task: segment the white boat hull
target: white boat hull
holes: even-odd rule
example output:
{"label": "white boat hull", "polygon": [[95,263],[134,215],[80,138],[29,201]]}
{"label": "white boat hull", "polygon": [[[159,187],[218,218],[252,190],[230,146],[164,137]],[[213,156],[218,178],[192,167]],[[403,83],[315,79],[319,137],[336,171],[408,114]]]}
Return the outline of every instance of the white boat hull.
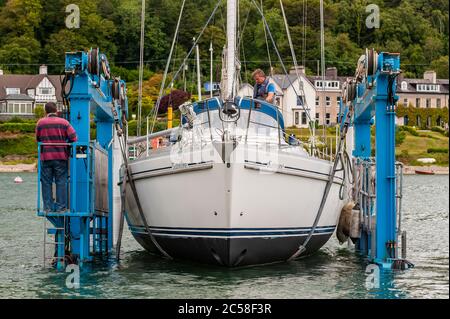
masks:
{"label": "white boat hull", "polygon": [[[237,266],[261,264],[285,261],[293,255],[309,234],[318,210],[327,181],[331,163],[309,157],[301,157],[285,152],[279,152],[275,171],[258,161],[231,159],[230,163],[223,163],[219,153],[210,145],[201,150],[201,160],[182,166],[173,166],[169,154],[162,154],[133,162],[130,166],[145,218],[156,241],[171,257],[227,266]],[[316,251],[326,243],[335,229],[343,203],[338,197],[342,179],[337,175],[318,225],[302,256]],[[146,232],[130,187],[127,187],[127,220],[133,235],[142,246],[152,252],[159,252]],[[256,149],[246,146],[238,146],[234,153],[244,150],[246,159]]]}

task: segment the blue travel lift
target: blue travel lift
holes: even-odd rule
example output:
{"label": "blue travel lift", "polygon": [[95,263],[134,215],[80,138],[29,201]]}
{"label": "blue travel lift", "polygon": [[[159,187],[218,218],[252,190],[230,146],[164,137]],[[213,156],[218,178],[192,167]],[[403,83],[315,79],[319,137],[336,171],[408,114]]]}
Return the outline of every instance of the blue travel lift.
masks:
{"label": "blue travel lift", "polygon": [[[88,262],[93,261],[95,256],[103,257],[110,255],[113,245],[113,149],[114,139],[118,138],[114,131],[120,136],[127,117],[128,107],[125,82],[111,76],[108,62],[105,55],[100,53],[98,49],[92,49],[88,52],[74,52],[66,53],[65,62],[65,76],[62,82],[63,97],[65,109],[64,115],[77,132],[78,141],[68,146],[70,150],[68,189],[68,211],[64,213],[47,213],[41,210],[41,196],[40,183],[38,182],[37,214],[51,223],[50,227],[45,226],[45,239],[49,233],[55,235],[55,242],[44,241],[44,262],[48,259],[55,259],[57,270],[63,270],[68,263],[76,263],[81,266]],[[45,245],[56,245],[56,256],[45,257]],[[96,139],[91,141],[91,119],[96,123]],[[42,144],[40,142],[38,154],[38,172],[39,182],[41,177],[40,156]]]}
{"label": "blue travel lift", "polygon": [[[396,53],[378,53],[374,50],[366,50],[366,55],[358,63],[357,73],[355,79],[348,83],[346,92],[344,96],[345,104],[341,100],[341,131],[344,127],[344,120],[350,111],[351,117],[350,125],[353,129],[354,139],[346,142],[349,146],[353,144],[352,152],[354,167],[354,181],[359,180],[359,186],[354,194],[354,200],[357,204],[354,210],[359,216],[359,235],[356,240],[356,249],[368,257],[369,261],[378,265],[385,269],[406,269],[414,266],[406,260],[406,232],[401,233],[401,242],[402,256],[398,257],[399,240],[401,220],[400,209],[401,211],[402,165],[395,160],[395,122],[396,116],[395,105],[398,100],[396,93],[396,78],[401,73],[400,64],[400,55]],[[372,157],[371,138],[371,128],[375,123],[375,158]],[[352,139],[351,133],[348,138]]]}

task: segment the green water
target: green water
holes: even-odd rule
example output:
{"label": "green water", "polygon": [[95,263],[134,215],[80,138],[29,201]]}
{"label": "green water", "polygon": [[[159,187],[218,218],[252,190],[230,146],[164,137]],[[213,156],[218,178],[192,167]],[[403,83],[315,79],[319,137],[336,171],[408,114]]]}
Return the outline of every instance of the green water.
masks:
{"label": "green water", "polygon": [[317,254],[306,259],[284,264],[238,269],[229,269],[205,266],[184,262],[167,261],[148,254],[138,245],[127,230],[124,237],[123,258],[120,264],[114,262],[98,265],[82,273],[79,290],[66,288],[66,274],[42,267],[43,220],[35,216],[36,194],[36,174],[23,173],[24,184],[14,184],[13,179],[18,174],[0,174],[0,298],[309,298],[449,298],[449,261],[448,176],[405,176],[403,211],[404,217],[403,227],[408,233],[408,258],[417,266],[412,270],[390,274],[382,274],[379,289],[366,289],[365,261],[345,245],[339,246],[334,236]]}

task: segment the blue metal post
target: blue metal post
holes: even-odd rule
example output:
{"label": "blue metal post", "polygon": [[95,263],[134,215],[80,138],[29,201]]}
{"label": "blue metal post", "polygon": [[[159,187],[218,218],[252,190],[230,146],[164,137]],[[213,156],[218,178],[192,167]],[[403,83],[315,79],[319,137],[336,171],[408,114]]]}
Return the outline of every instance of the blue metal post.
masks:
{"label": "blue metal post", "polygon": [[395,111],[393,106],[387,104],[388,97],[385,95],[388,90],[388,75],[384,75],[383,77],[378,79],[378,92],[376,102],[376,171],[377,181],[376,188],[377,196],[376,200],[377,214],[376,237],[377,244],[376,261],[382,265],[390,258],[395,258],[391,251],[394,251],[387,246],[396,242],[396,208],[395,153]]}

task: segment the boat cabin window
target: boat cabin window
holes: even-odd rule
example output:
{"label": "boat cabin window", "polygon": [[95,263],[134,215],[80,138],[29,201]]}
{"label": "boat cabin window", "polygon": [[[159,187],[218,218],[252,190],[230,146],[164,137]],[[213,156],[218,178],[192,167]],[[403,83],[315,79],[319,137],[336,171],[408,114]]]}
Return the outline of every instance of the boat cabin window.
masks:
{"label": "boat cabin window", "polygon": [[204,132],[211,126],[211,132],[213,136],[213,139],[220,139],[224,129],[228,127],[236,137],[245,137],[248,133],[248,138],[269,139],[278,141],[278,130],[282,130],[278,124],[277,120],[267,114],[254,109],[250,110],[246,109],[241,109],[241,114],[239,120],[235,123],[226,123],[221,120],[219,116],[219,110],[209,110],[210,125],[208,119],[208,112],[206,111],[198,114],[199,124]]}

